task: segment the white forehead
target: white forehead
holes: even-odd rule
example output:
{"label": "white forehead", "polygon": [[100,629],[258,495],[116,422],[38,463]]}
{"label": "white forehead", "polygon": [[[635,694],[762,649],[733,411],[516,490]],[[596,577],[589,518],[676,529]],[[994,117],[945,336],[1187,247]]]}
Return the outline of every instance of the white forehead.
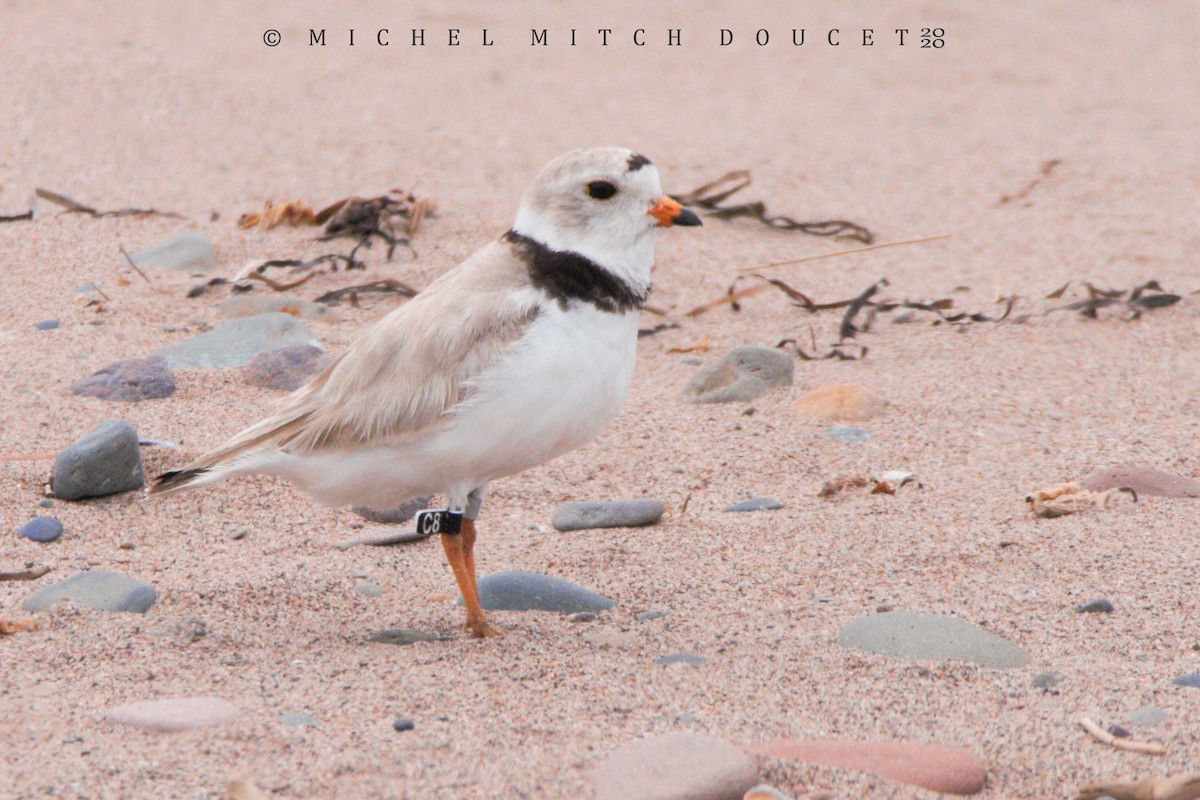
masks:
{"label": "white forehead", "polygon": [[542,170],[532,184],[544,191],[562,190],[596,180],[608,180],[634,193],[658,196],[661,192],[661,184],[658,171],[649,160],[626,148],[608,147],[599,147],[573,150],[553,160]]}

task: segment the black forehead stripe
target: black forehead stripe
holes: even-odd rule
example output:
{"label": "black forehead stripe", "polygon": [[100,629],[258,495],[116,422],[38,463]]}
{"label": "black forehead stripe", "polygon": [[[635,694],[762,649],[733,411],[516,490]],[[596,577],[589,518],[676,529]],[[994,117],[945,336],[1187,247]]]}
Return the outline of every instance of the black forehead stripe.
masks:
{"label": "black forehead stripe", "polygon": [[627,162],[627,172],[633,172],[643,167],[651,164],[651,160],[640,154],[634,153],[629,158]]}
{"label": "black forehead stripe", "polygon": [[610,313],[622,313],[641,308],[647,298],[619,278],[579,253],[553,250],[540,242],[510,229],[501,239],[513,245],[516,254],[526,266],[532,284],[558,302],[565,311],[572,300],[590,304],[599,310]]}

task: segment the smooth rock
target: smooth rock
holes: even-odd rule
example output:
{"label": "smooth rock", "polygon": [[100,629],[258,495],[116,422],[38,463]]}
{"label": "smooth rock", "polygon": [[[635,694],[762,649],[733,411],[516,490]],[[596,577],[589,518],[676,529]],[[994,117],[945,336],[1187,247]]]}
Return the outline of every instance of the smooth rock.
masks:
{"label": "smooth rock", "polygon": [[415,724],[412,719],[404,718],[398,718],[393,721],[393,729],[399,732],[411,731],[415,729]]}
{"label": "smooth rock", "polygon": [[638,527],[656,524],[661,518],[666,508],[662,500],[651,498],[642,499],[609,501],[577,501],[562,503],[553,512],[551,523],[556,530],[563,531],[602,528],[627,527]]}
{"label": "smooth rock", "polygon": [[354,513],[370,521],[381,524],[394,525],[402,524],[413,518],[417,511],[431,507],[430,506],[434,496],[430,495],[414,499],[391,510],[377,510],[362,506],[356,506],[351,509]]}
{"label": "smooth rock", "polygon": [[724,512],[748,512],[764,510],[777,510],[783,508],[783,504],[770,498],[760,497],[739,502],[731,505],[723,509]]}
{"label": "smooth rock", "polygon": [[577,612],[567,615],[567,621],[575,623],[583,623],[592,622],[597,619],[597,615],[593,612],[587,611]]}
{"label": "smooth rock", "polygon": [[971,662],[994,668],[1010,668],[1022,666],[1028,662],[1028,655],[1017,645],[964,620],[945,615],[907,611],[893,611],[886,613],[869,615],[852,621],[839,631],[839,641],[844,645],[888,656],[912,659],[931,660],[951,659]]}
{"label": "smooth rock", "polygon": [[57,329],[60,325],[59,319],[50,319],[37,322],[34,326],[37,330],[44,331]]}
{"label": "smooth rock", "polygon": [[613,608],[615,601],[561,578],[520,571],[509,571],[480,578],[477,584],[480,603],[484,609],[523,611],[531,610],[570,613],[585,611],[597,612]]}
{"label": "smooth rock", "polygon": [[378,585],[369,581],[361,581],[355,585],[354,590],[355,593],[368,598],[376,598],[380,597],[384,594],[384,590]]}
{"label": "smooth rock", "polygon": [[444,638],[433,632],[400,629],[387,629],[368,636],[368,641],[399,646],[410,645],[416,642],[431,642],[440,641]]}
{"label": "smooth rock", "polygon": [[175,380],[165,358],[157,354],[146,357],[119,361],[104,367],[89,377],[79,381],[71,387],[72,393],[78,396],[89,396],[112,401],[131,402],[164,398],[172,394],[176,388]]}
{"label": "smooth rock", "polygon": [[752,746],[749,750],[752,754],[827,766],[868,772],[890,780],[948,794],[969,795],[982,791],[986,777],[986,765],[970,751],[964,748],[907,742],[832,740],[798,741],[784,740]]}
{"label": "smooth rock", "polygon": [[1035,688],[1039,688],[1046,692],[1058,693],[1055,689],[1066,677],[1061,673],[1056,671],[1046,671],[1038,674],[1034,679],[1032,684]]}
{"label": "smooth rock", "polygon": [[820,435],[827,438],[846,444],[860,443],[866,441],[872,437],[869,432],[853,426],[836,426],[821,431]]}
{"label": "smooth rock", "polygon": [[635,616],[637,620],[643,622],[661,618],[667,616],[668,612],[660,610],[647,610],[636,614]]}
{"label": "smooth rock", "polygon": [[98,497],[139,488],[145,483],[137,434],[132,425],[124,420],[106,420],[57,454],[52,481],[52,488],[56,496],[65,500],[75,500],[90,497]]}
{"label": "smooth rock", "polygon": [[154,637],[167,639],[181,646],[189,645],[205,637],[208,633],[207,624],[203,619],[193,616],[169,618],[148,630],[147,634]]}
{"label": "smooth rock", "polygon": [[320,343],[300,321],[287,314],[275,312],[233,320],[201,334],[161,349],[157,353],[165,358],[172,369],[189,368],[220,368],[246,365],[261,353],[288,345],[307,345],[320,348]]}
{"label": "smooth rock", "polygon": [[1127,718],[1128,724],[1143,727],[1152,727],[1156,726],[1171,716],[1163,710],[1151,705],[1140,707]]}
{"label": "smooth rock", "polygon": [[81,606],[105,611],[143,613],[152,606],[157,597],[155,590],[146,583],[122,574],[104,570],[88,570],[38,590],[24,604],[24,610],[31,612],[45,611],[58,602],[67,600]]}
{"label": "smooth rock", "polygon": [[292,727],[310,727],[314,728],[318,727],[318,721],[313,715],[305,713],[289,713],[281,716],[279,721],[282,725]]}
{"label": "smooth rock", "polygon": [[1200,673],[1192,673],[1188,674],[1185,674],[1174,679],[1172,683],[1179,686],[1196,688],[1200,688]]}
{"label": "smooth rock", "polygon": [[105,720],[110,723],[130,726],[158,732],[176,732],[211,727],[231,722],[240,716],[240,710],[231,703],[221,698],[203,696],[141,701],[115,707],[105,713]]}
{"label": "smooth rock", "polygon": [[290,345],[267,351],[256,356],[243,368],[242,375],[246,383],[258,387],[283,391],[292,391],[307,383],[312,376],[322,370],[333,361],[332,357],[319,348],[311,345]]}
{"label": "smooth rock", "polygon": [[1140,494],[1177,498],[1200,497],[1200,482],[1193,478],[1166,473],[1145,465],[1116,465],[1095,470],[1087,475],[1081,482],[1084,488],[1093,491],[1103,491],[1114,488],[1129,488]]}
{"label": "smooth rock", "polygon": [[596,800],[733,800],[740,800],[758,781],[756,764],[742,750],[724,741],[695,733],[676,732],[649,737],[627,743],[612,753],[599,765],[594,774]]}
{"label": "smooth rock", "polygon": [[691,654],[676,653],[658,657],[654,659],[654,663],[658,665],[684,664],[692,666],[699,666],[704,664],[706,660],[703,656]]}
{"label": "smooth rock", "polygon": [[40,543],[52,542],[60,536],[63,531],[63,524],[55,517],[36,517],[23,525],[18,531],[18,536]]}
{"label": "smooth rock", "polygon": [[866,388],[852,384],[829,384],[811,390],[801,395],[793,405],[793,409],[803,417],[828,421],[860,421],[876,416],[887,408],[888,402]]}
{"label": "smooth rock", "polygon": [[241,318],[271,312],[286,313],[308,321],[331,323],[341,322],[344,316],[339,309],[320,303],[311,302],[293,296],[274,294],[268,295],[247,294],[243,295],[232,295],[220,304],[220,313],[229,318]]}
{"label": "smooth rock", "polygon": [[129,259],[140,268],[150,266],[173,270],[180,270],[196,274],[208,273],[217,265],[217,258],[213,246],[205,236],[198,232],[188,232],[163,241],[145,249],[130,254]]}
{"label": "smooth rock", "polygon": [[685,387],[685,395],[693,402],[749,402],[770,388],[780,386],[789,386],[793,384],[794,363],[790,355],[776,349],[757,346],[742,346],[730,351],[716,363],[697,372]]}
{"label": "smooth rock", "polygon": [[1108,599],[1098,598],[1076,606],[1074,610],[1078,613],[1111,613],[1115,610],[1113,605]]}

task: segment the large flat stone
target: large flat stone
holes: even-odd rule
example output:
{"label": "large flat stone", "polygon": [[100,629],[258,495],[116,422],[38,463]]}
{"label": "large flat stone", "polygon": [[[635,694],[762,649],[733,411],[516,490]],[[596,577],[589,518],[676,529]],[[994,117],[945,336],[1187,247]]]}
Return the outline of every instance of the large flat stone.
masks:
{"label": "large flat stone", "polygon": [[153,605],[157,596],[155,590],[146,583],[122,574],[104,570],[88,570],[39,590],[24,603],[24,610],[31,612],[45,611],[61,601],[70,601],[77,605],[105,611],[143,613]]}
{"label": "large flat stone", "polygon": [[922,612],[894,611],[861,617],[845,625],[839,633],[839,641],[844,645],[888,656],[924,660],[961,660],[995,668],[1014,668],[1028,663],[1028,655],[1017,645],[972,623],[950,616]]}
{"label": "large flat stone", "polygon": [[216,254],[212,245],[204,235],[198,232],[188,232],[157,243],[149,247],[129,255],[130,260],[139,267],[151,266],[165,269],[185,271],[200,274],[210,272],[217,264]]}
{"label": "large flat stone", "polygon": [[685,395],[693,402],[701,403],[718,402],[745,402],[754,399],[770,388],[791,385],[793,381],[794,363],[790,355],[777,349],[758,346],[744,346],[732,349],[717,362],[698,371],[685,388]]}
{"label": "large flat stone", "polygon": [[598,612],[615,606],[615,601],[561,578],[520,571],[509,571],[480,578],[477,585],[480,602],[484,609],[526,611],[532,610],[567,613],[586,611]]}
{"label": "large flat stone", "polygon": [[236,720],[240,715],[240,710],[230,702],[216,697],[184,697],[134,702],[112,708],[104,715],[108,723],[124,725],[152,731],[169,733],[211,727]]}
{"label": "large flat stone", "polygon": [[740,800],[758,781],[755,762],[740,749],[726,742],[705,735],[677,732],[632,741],[617,749],[600,764],[595,773],[596,800]]}
{"label": "large flat stone", "polygon": [[609,501],[573,501],[560,504],[553,512],[551,523],[556,530],[565,531],[601,528],[624,527],[637,527],[655,524],[660,520],[666,508],[662,500],[651,498],[640,499]]}
{"label": "large flat stone", "polygon": [[319,348],[320,344],[302,322],[285,313],[274,312],[233,320],[204,333],[158,350],[172,369],[189,368],[216,368],[242,366],[249,363],[261,353],[288,345],[308,345]]}
{"label": "large flat stone", "polygon": [[174,379],[165,359],[157,354],[142,358],[130,359],[109,364],[90,376],[75,383],[70,390],[77,396],[89,396],[107,400],[125,402],[139,402],[144,400],[165,398],[173,393],[176,388]]}
{"label": "large flat stone", "polygon": [[986,777],[986,765],[976,756],[964,748],[908,742],[833,740],[796,741],[785,740],[757,745],[750,748],[750,753],[783,759],[868,772],[895,781],[947,794],[970,795],[982,791]]}
{"label": "large flat stone", "polygon": [[1160,496],[1172,498],[1191,498],[1200,497],[1200,482],[1193,478],[1164,472],[1145,465],[1117,465],[1094,470],[1081,481],[1084,488],[1093,491],[1103,491],[1115,488],[1128,488],[1140,494]]}

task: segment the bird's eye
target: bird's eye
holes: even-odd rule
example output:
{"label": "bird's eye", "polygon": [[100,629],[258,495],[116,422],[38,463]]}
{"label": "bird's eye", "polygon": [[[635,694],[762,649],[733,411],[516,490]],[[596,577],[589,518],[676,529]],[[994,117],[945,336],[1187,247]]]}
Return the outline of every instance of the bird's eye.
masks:
{"label": "bird's eye", "polygon": [[587,184],[586,189],[588,196],[594,199],[601,200],[606,200],[611,198],[617,193],[617,189],[612,183],[605,181],[594,181]]}

